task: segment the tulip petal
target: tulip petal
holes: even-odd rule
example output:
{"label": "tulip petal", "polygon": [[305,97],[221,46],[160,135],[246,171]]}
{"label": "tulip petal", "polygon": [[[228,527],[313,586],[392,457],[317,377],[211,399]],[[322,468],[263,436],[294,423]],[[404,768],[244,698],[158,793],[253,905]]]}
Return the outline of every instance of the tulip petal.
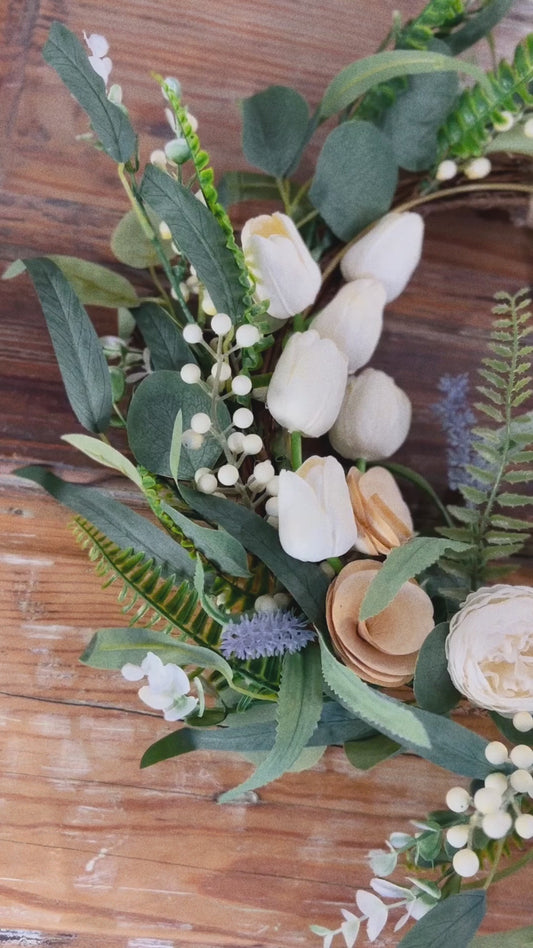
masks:
{"label": "tulip petal", "polygon": [[391,212],[386,215],[363,237],[351,246],[345,254],[341,263],[341,273],[346,280],[353,280],[363,277],[372,277],[382,282],[387,292],[387,302],[394,300],[405,288],[418,264],[421,256],[424,230],[424,222],[419,214],[411,212]]}

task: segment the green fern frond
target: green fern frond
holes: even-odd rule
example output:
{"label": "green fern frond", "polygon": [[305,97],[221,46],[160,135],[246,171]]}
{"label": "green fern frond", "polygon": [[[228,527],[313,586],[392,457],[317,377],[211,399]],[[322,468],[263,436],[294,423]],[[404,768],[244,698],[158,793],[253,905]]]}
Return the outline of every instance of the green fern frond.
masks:
{"label": "green fern frond", "polygon": [[509,112],[513,115],[521,114],[523,108],[533,105],[533,34],[529,34],[517,45],[512,65],[503,60],[493,72],[486,74],[487,85],[478,84],[463,92],[438,134],[439,146],[436,166],[445,158],[464,160],[482,155],[498,131],[497,126],[502,120],[502,113]]}
{"label": "green fern frond", "polygon": [[513,297],[507,294],[497,294],[498,304],[493,311],[497,317],[488,344],[490,354],[481,361],[480,374],[485,384],[478,385],[478,393],[485,400],[477,402],[475,407],[493,421],[494,425],[475,426],[472,430],[473,446],[477,456],[476,462],[465,467],[471,482],[461,486],[460,491],[466,503],[465,509],[455,506],[448,507],[448,513],[461,525],[438,530],[446,537],[465,540],[471,544],[473,553],[462,558],[448,555],[440,566],[452,573],[462,572],[474,588],[495,574],[492,562],[518,554],[529,538],[533,524],[526,519],[507,515],[507,509],[522,508],[531,503],[531,494],[508,490],[515,485],[530,485],[533,481],[532,459],[533,417],[529,412],[517,414],[517,410],[532,394],[529,386],[531,375],[531,347],[526,342],[531,332],[527,292],[523,290]]}

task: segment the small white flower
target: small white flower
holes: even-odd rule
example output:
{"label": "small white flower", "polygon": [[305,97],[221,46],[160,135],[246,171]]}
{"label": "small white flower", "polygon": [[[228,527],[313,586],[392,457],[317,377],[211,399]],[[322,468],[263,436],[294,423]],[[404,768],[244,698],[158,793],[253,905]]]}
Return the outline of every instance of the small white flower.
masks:
{"label": "small white flower", "polygon": [[109,48],[109,44],[104,36],[97,34],[90,34],[88,37],[84,30],[84,39],[91,53],[88,59],[93,69],[103,80],[106,86],[112,69],[112,61],[107,55]]}
{"label": "small white flower", "polygon": [[144,677],[148,677],[148,684],[141,687],[138,692],[139,697],[150,708],[163,711],[165,720],[174,721],[184,718],[194,710],[198,704],[198,699],[189,695],[190,685],[188,677],[182,668],[172,663],[163,664],[160,657],[149,651],[139,667],[129,662],[122,669],[122,676],[129,681],[139,681]]}
{"label": "small white flower", "polygon": [[356,895],[356,902],[358,907],[361,912],[367,919],[367,937],[370,942],[374,942],[383,929],[388,919],[388,907],[376,896],[371,893],[364,890],[357,890]]}

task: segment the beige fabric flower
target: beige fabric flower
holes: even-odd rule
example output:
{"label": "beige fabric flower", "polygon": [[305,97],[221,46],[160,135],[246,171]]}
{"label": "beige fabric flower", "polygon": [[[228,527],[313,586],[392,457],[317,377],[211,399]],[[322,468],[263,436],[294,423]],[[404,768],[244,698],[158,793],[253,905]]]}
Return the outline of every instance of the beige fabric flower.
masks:
{"label": "beige fabric flower", "polygon": [[349,471],[346,477],[358,533],[355,548],[361,552],[373,556],[387,554],[394,548],[407,541],[413,534],[413,524],[409,510],[391,473],[381,466],[375,466],[363,473],[354,466]]}
{"label": "beige fabric flower", "polygon": [[533,588],[500,584],[492,587],[483,587],[468,596],[462,607],[452,618],[446,644],[449,673],[456,688],[476,705],[510,717],[520,711],[533,711]]}
{"label": "beige fabric flower", "polygon": [[334,648],[341,660],[361,678],[369,683],[389,687],[399,687],[412,679],[419,650],[425,639],[434,627],[433,608],[430,598],[413,579],[404,584],[394,599],[382,612],[366,621],[359,620],[359,612],[368,587],[381,567],[380,563],[364,560],[359,560],[350,563],[342,569],[329,588],[326,600],[326,614],[328,627]]}

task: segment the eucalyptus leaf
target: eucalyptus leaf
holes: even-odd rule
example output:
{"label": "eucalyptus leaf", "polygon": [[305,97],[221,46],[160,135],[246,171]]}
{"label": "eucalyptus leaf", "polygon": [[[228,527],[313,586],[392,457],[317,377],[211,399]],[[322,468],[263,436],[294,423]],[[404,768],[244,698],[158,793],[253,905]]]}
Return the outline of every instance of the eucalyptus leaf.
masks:
{"label": "eucalyptus leaf", "polygon": [[342,704],[353,713],[406,749],[446,769],[463,776],[483,778],[491,771],[484,752],[488,743],[474,733],[446,718],[411,706],[385,695],[362,682],[353,672],[335,659],[320,636],[323,676],[328,686]]}
{"label": "eucalyptus leaf", "polygon": [[92,305],[111,308],[124,307],[132,308],[137,306],[139,302],[137,294],[132,284],[123,276],[101,265],[72,256],[60,255],[47,255],[59,268],[72,286],[76,294],[84,305]]}
{"label": "eucalyptus leaf", "polygon": [[381,217],[389,210],[397,186],[398,168],[389,138],[369,122],[353,120],[339,125],[329,134],[318,157],[315,175],[309,194],[310,199],[336,236],[347,241],[371,223]]}
{"label": "eucalyptus leaf", "polygon": [[296,763],[318,723],[322,707],[322,680],[320,670],[320,656],[317,648],[312,646],[300,652],[285,654],[284,659],[277,708],[278,709],[276,739],[271,751],[258,767],[252,776],[237,787],[219,796],[219,803],[230,802],[248,791],[254,790],[278,778]]}
{"label": "eucalyptus leaf", "polygon": [[526,732],[518,731],[513,724],[512,718],[508,718],[491,711],[490,716],[498,729],[505,738],[513,744],[525,744],[533,747],[533,729]]}
{"label": "eucalyptus leaf", "polygon": [[497,23],[505,17],[513,4],[514,0],[487,0],[474,16],[469,18],[466,24],[446,38],[446,43],[454,56],[459,54],[489,34]]}
{"label": "eucalyptus leaf", "polygon": [[131,461],[111,445],[91,436],[80,434],[62,435],[61,439],[75,447],[87,456],[100,464],[118,471],[132,481],[142,490],[142,480],[136,468]]}
{"label": "eucalyptus leaf", "polygon": [[381,52],[356,61],[343,69],[333,80],[328,87],[318,109],[319,119],[323,120],[349,107],[357,99],[375,85],[397,77],[426,73],[455,71],[464,73],[487,87],[487,81],[484,71],[473,64],[439,53],[408,49]]}
{"label": "eucalyptus leaf", "polygon": [[181,493],[187,504],[208,520],[219,525],[241,542],[246,549],[261,560],[291,594],[309,620],[320,628],[325,628],[325,597],[329,582],[323,571],[312,563],[303,563],[286,554],[280,544],[277,531],[261,517],[243,506],[228,500],[196,492],[181,485]]}
{"label": "eucalyptus leaf", "polygon": [[153,302],[145,302],[136,308],[133,314],[136,323],[150,352],[150,359],[154,370],[179,370],[185,363],[196,363],[196,358],[183,337],[182,333],[164,308]]}
{"label": "eucalyptus leaf", "polygon": [[347,757],[350,763],[358,770],[367,771],[371,769],[378,764],[396,755],[401,749],[400,745],[386,736],[381,734],[363,740],[346,742],[344,748]]}
{"label": "eucalyptus leaf", "polygon": [[118,670],[128,663],[140,665],[147,652],[154,652],[165,664],[172,663],[181,666],[193,666],[217,670],[231,686],[233,678],[233,672],[227,661],[220,655],[211,649],[181,641],[165,633],[145,628],[103,628],[96,632],[80,659],[82,663],[97,668],[111,670]]}
{"label": "eucalyptus leaf", "polygon": [[88,53],[74,34],[63,24],[57,21],[52,24],[48,39],[43,49],[43,56],[47,63],[53,67],[69,90],[90,118],[91,124],[104,150],[118,163],[125,163],[136,153],[136,136],[124,109],[110,101],[107,97],[104,81],[94,70],[89,62]]}
{"label": "eucalyptus leaf", "polygon": [[[176,414],[181,410],[183,430],[189,429],[192,416],[199,412],[211,413],[211,398],[198,386],[184,383],[178,372],[160,370],[153,373],[143,380],[135,392],[128,411],[127,428],[130,447],[139,463],[155,474],[171,477],[170,455]],[[202,445],[197,451],[182,445],[180,454],[179,477],[187,479],[193,478],[198,467],[213,467],[221,453],[220,445],[212,435],[206,435]],[[216,410],[220,429],[226,428],[230,422],[229,413],[224,403],[219,403]]]}
{"label": "eucalyptus leaf", "polygon": [[240,281],[241,273],[232,252],[228,249],[224,232],[211,212],[196,198],[192,192],[154,165],[148,165],[143,178],[141,190],[142,197],[167,224],[177,246],[195,268],[199,279],[206,287],[217,310],[228,314],[235,323],[242,314],[244,289]]}
{"label": "eucalyptus leaf", "polygon": [[69,402],[79,422],[87,429],[94,432],[104,431],[108,427],[112,409],[112,393],[108,367],[94,327],[70,284],[56,264],[47,258],[32,258],[24,261],[41,303]]}
{"label": "eucalyptus leaf", "polygon": [[533,925],[526,927],[490,935],[483,935],[475,937],[469,944],[467,948],[533,948]]}
{"label": "eucalyptus leaf", "polygon": [[295,89],[275,84],[241,102],[243,120],[242,141],[244,155],[250,164],[277,178],[283,178],[293,173],[298,164],[307,139],[309,120],[309,108],[304,98]]}
{"label": "eucalyptus leaf", "polygon": [[[159,265],[161,261],[155,242],[148,237],[139,220],[137,213],[132,207],[122,218],[116,226],[111,237],[111,249],[115,257],[122,263],[135,269],[145,269]],[[165,239],[159,236],[159,244],[166,258],[171,259],[175,254],[171,239]],[[157,231],[160,220],[153,212],[147,212],[153,227]]]}
{"label": "eucalyptus leaf", "polygon": [[445,644],[449,629],[448,623],[444,622],[436,626],[425,640],[419,652],[415,669],[414,688],[415,695],[418,705],[424,709],[437,714],[447,713],[457,704],[461,696],[453,684],[448,672],[448,665],[445,650]]}
{"label": "eucalyptus leaf", "polygon": [[232,171],[224,173],[219,183],[218,190],[219,199],[223,206],[227,208],[244,201],[274,201],[279,202],[280,198],[278,186],[274,178],[260,173],[243,171]]}
{"label": "eucalyptus leaf", "polygon": [[415,537],[390,552],[370,585],[361,606],[360,615],[361,621],[365,621],[382,611],[393,599],[404,583],[418,575],[438,560],[447,551],[462,552],[469,549],[469,544],[461,541],[429,537]]}
{"label": "eucalyptus leaf", "polygon": [[151,522],[114,499],[107,493],[98,489],[65,482],[47,470],[37,465],[32,465],[19,469],[15,472],[18,476],[34,481],[61,503],[66,505],[92,524],[123,550],[143,551],[148,559],[153,559],[156,566],[160,566],[163,576],[175,575],[179,581],[184,579],[192,580],[195,568],[195,562],[179,544]]}
{"label": "eucalyptus leaf", "polygon": [[400,942],[398,948],[451,948],[468,948],[473,936],[480,926],[486,912],[486,892],[477,890],[453,895],[438,903],[427,914],[422,917]]}
{"label": "eucalyptus leaf", "polygon": [[248,568],[246,552],[242,544],[222,528],[213,528],[203,527],[195,523],[177,510],[163,502],[162,509],[194,544],[195,548],[201,552],[224,572],[235,577],[250,577]]}
{"label": "eucalyptus leaf", "polygon": [[517,125],[508,131],[496,135],[484,148],[484,153],[488,154],[500,152],[507,152],[513,154],[523,154],[529,156],[533,156],[533,138],[526,136],[522,125]]}

